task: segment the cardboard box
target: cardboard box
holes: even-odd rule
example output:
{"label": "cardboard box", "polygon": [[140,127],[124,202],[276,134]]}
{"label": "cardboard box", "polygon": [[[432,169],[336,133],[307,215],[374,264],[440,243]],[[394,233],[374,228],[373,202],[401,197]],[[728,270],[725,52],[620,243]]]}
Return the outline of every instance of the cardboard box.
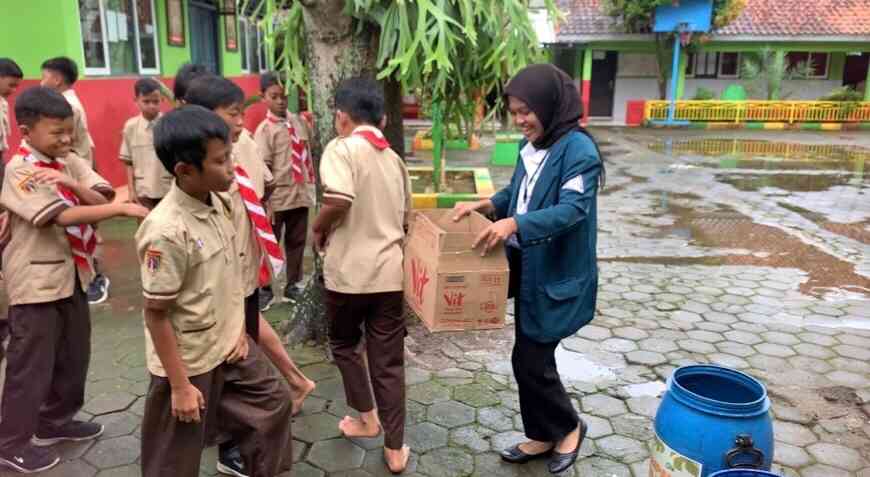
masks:
{"label": "cardboard box", "polygon": [[478,250],[472,250],[471,246],[478,233],[492,223],[478,212],[458,222],[452,221],[453,211],[448,209],[419,210],[412,221],[405,249],[404,273],[405,283],[404,292],[406,301],[431,332],[491,329],[504,328],[505,311],[508,291],[509,268],[503,247],[498,247],[483,258]]}

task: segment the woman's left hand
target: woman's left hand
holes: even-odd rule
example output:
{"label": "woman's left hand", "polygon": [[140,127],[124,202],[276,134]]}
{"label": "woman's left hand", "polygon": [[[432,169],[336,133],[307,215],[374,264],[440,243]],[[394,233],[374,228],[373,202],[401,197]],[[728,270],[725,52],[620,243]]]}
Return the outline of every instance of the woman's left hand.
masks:
{"label": "woman's left hand", "polygon": [[480,256],[485,256],[488,252],[517,232],[518,227],[515,219],[511,217],[497,221],[481,232],[476,238],[472,248],[475,249],[479,246],[484,246]]}

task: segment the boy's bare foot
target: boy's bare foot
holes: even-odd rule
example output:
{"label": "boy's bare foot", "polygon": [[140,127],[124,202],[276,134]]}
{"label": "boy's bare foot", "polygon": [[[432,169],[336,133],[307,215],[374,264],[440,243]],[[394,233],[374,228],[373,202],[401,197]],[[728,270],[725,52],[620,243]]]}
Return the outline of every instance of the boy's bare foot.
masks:
{"label": "boy's bare foot", "polygon": [[352,438],[373,438],[379,436],[381,431],[380,425],[376,418],[364,415],[369,413],[363,413],[360,419],[354,418],[346,415],[339,424],[339,428],[345,437]]}
{"label": "boy's bare foot", "polygon": [[407,467],[410,455],[410,450],[409,446],[405,445],[400,449],[396,450],[384,447],[384,458],[389,471],[394,474],[401,474]]}
{"label": "boy's bare foot", "polygon": [[292,399],[292,415],[294,416],[298,415],[301,411],[303,406],[304,401],[308,396],[316,387],[316,383],[310,380],[311,379],[306,379],[304,384],[302,388],[296,392],[298,392],[298,396]]}

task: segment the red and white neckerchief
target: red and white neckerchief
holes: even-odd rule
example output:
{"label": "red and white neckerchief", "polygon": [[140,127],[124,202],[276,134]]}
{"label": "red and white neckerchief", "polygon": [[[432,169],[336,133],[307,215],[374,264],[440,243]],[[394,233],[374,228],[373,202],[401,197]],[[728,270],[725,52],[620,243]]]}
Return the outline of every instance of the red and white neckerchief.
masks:
{"label": "red and white neckerchief", "polygon": [[353,135],[359,136],[363,138],[368,142],[374,147],[380,151],[384,150],[390,147],[390,143],[388,142],[386,138],[380,135],[374,131],[369,129],[362,129],[362,130],[353,131]]}
{"label": "red and white neckerchief", "polygon": [[[73,260],[79,270],[83,272],[92,272],[90,261],[94,253],[97,243],[94,228],[89,224],[78,224],[65,227],[65,233],[71,248]],[[62,171],[64,167],[56,161],[47,161],[37,157],[25,145],[19,147],[18,154],[22,155],[24,159],[39,168],[45,168]],[[67,186],[57,185],[58,195],[70,207],[79,206],[81,201]]]}
{"label": "red and white neckerchief", "polygon": [[283,123],[287,130],[290,137],[291,157],[291,164],[294,183],[298,184],[309,183],[314,183],[316,180],[313,164],[304,143],[299,137],[295,129],[289,120],[280,118],[269,113],[268,117],[269,121],[275,124]]}
{"label": "red and white neckerchief", "polygon": [[243,200],[249,219],[253,227],[255,236],[260,246],[262,254],[258,278],[260,287],[270,284],[272,276],[278,276],[283,268],[284,264],[284,257],[270,222],[248,174],[241,165],[236,165],[234,169],[240,195]]}

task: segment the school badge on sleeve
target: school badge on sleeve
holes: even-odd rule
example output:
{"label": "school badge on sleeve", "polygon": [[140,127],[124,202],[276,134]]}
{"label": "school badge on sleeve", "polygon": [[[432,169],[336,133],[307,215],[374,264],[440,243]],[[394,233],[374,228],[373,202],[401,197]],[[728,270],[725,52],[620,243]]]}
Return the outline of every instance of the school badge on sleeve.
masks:
{"label": "school badge on sleeve", "polygon": [[22,192],[29,193],[33,193],[37,190],[37,185],[35,180],[32,175],[26,175],[22,180],[18,182],[17,186]]}
{"label": "school badge on sleeve", "polygon": [[162,255],[160,251],[154,250],[146,250],[146,265],[148,270],[152,273],[156,273],[160,268]]}

